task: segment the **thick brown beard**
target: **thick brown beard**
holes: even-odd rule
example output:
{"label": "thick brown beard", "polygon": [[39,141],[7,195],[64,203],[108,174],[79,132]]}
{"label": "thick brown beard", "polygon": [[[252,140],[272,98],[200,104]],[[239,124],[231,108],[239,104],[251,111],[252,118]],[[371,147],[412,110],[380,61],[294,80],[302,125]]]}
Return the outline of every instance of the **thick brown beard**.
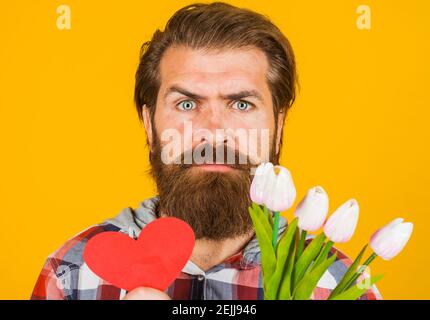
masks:
{"label": "thick brown beard", "polygon": [[[236,169],[228,172],[222,172],[204,171],[192,165],[178,164],[164,164],[161,159],[161,145],[156,137],[153,146],[153,151],[150,155],[151,173],[155,180],[158,190],[159,200],[156,211],[158,216],[162,215],[176,217],[185,221],[191,226],[195,234],[196,239],[205,239],[217,241],[249,234],[252,229],[252,222],[248,210],[251,203],[249,192],[252,179],[250,172],[252,164],[238,164],[239,154],[235,152],[235,164],[231,166]],[[228,154],[226,148],[224,154]],[[180,159],[184,159],[184,153]],[[216,152],[214,148],[213,155]]]}

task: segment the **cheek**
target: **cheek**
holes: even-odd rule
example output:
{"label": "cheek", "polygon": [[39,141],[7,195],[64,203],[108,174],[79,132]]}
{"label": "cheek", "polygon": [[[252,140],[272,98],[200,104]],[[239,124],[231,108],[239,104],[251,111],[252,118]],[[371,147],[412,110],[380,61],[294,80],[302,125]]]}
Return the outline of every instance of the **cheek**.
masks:
{"label": "cheek", "polygon": [[[236,148],[242,153],[248,155],[253,163],[256,164],[270,160],[270,152],[272,147],[272,143],[275,132],[274,131],[275,127],[274,116],[265,112],[263,113],[255,113],[252,115],[245,115],[231,121],[230,123],[231,127],[236,129],[235,133],[240,133],[235,136]],[[242,136],[246,135],[246,137]],[[244,130],[237,130],[242,129]]]}
{"label": "cheek", "polygon": [[259,135],[264,132],[268,133],[271,138],[274,134],[275,126],[274,118],[273,114],[270,114],[266,112],[256,112],[248,114],[242,115],[236,117],[232,117],[230,124],[232,128],[239,129],[244,129],[250,132],[257,131]]}
{"label": "cheek", "polygon": [[183,127],[183,121],[186,119],[181,119],[181,115],[174,113],[165,106],[157,106],[156,112],[154,116],[154,120],[157,131],[157,134],[160,138],[164,131],[173,129],[181,132]]}
{"label": "cheek", "polygon": [[158,109],[154,117],[154,122],[156,130],[156,134],[160,144],[161,152],[161,157],[164,164],[174,163],[181,154],[183,150],[182,144],[184,132],[184,126],[183,122],[177,117],[170,114],[161,108],[162,109]]}
{"label": "cheek", "polygon": [[253,164],[259,164],[262,162],[266,162],[270,160],[270,156],[272,148],[273,137],[273,133],[267,128],[259,128],[257,129],[250,129],[250,133],[248,136],[247,146],[239,143],[240,147],[241,145],[240,152],[248,154],[250,159]]}

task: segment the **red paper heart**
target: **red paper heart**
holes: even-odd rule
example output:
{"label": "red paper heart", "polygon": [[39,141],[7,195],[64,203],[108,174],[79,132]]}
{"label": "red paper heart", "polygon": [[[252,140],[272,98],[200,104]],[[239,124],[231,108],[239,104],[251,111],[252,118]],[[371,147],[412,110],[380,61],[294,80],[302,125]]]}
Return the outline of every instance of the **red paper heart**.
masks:
{"label": "red paper heart", "polygon": [[141,286],[154,288],[163,291],[174,281],[190,258],[194,245],[195,237],[192,229],[185,221],[171,217],[163,217],[155,220],[145,226],[136,241],[126,234],[115,232],[103,232],[90,239],[86,245],[83,254],[84,261],[95,274],[114,285],[128,291]]}

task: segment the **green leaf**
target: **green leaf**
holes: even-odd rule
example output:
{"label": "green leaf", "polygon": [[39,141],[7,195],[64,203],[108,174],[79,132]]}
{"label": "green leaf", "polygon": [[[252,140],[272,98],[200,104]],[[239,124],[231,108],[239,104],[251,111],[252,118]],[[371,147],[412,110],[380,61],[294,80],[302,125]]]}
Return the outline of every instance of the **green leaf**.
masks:
{"label": "green leaf", "polygon": [[271,227],[272,230],[273,228],[274,223],[272,214],[264,204],[263,206],[263,210],[266,215],[268,218],[269,223]]}
{"label": "green leaf", "polygon": [[294,284],[298,284],[301,279],[302,279],[304,275],[311,263],[316,257],[319,253],[326,237],[324,233],[321,233],[311,241],[309,245],[305,249],[297,261],[295,266],[293,278]]}
{"label": "green leaf", "polygon": [[[299,227],[296,231],[295,238],[295,242],[296,248],[299,248],[298,247],[300,242],[300,238],[301,234]],[[295,257],[296,261],[297,261],[299,257],[298,252],[298,250],[296,249],[296,256]]]}
{"label": "green leaf", "polygon": [[259,214],[254,211],[250,206],[248,210],[252,219],[257,239],[260,247],[261,255],[261,262],[263,277],[263,281],[264,291],[266,292],[267,287],[266,285],[272,276],[275,270],[276,266],[276,258],[274,250],[272,244],[271,234],[267,234],[266,230],[263,225],[260,218],[258,216]]}
{"label": "green leaf", "polygon": [[296,263],[299,257],[297,251],[298,251],[297,249],[299,245],[300,239],[300,228],[297,228],[295,234],[294,241],[295,251],[295,256],[293,260],[293,267],[291,271],[290,290],[291,294],[292,293],[295,285],[294,280],[294,274],[296,266]]}
{"label": "green leaf", "polygon": [[377,275],[370,278],[370,284],[367,286],[363,288],[359,288],[357,284],[353,286],[347,290],[335,296],[330,298],[330,300],[356,300],[362,296],[371,286],[381,279],[382,279],[383,275]]}
{"label": "green leaf", "polygon": [[303,251],[306,240],[307,231],[305,230],[301,230],[300,232],[300,236],[298,245],[297,254],[297,260],[300,257]]}
{"label": "green leaf", "polygon": [[268,283],[267,289],[268,291],[269,299],[276,299],[278,294],[278,290],[285,270],[285,265],[287,261],[292,241],[293,241],[298,222],[296,217],[288,226],[282,237],[279,242],[277,248],[276,258],[277,260],[276,269],[273,275]]}
{"label": "green leaf", "polygon": [[312,293],[317,285],[319,280],[330,266],[336,259],[336,254],[333,254],[331,257],[322,262],[310,272],[306,273],[302,280],[298,283],[294,293],[294,300],[306,300],[310,299]]}
{"label": "green leaf", "polygon": [[295,261],[296,247],[295,241],[293,241],[293,245],[290,246],[290,248],[288,258],[286,265],[286,268],[283,275],[278,294],[278,299],[281,300],[291,300],[292,298],[292,294],[291,290],[292,284],[292,273]]}
{"label": "green leaf", "polygon": [[272,238],[273,231],[273,227],[271,227],[267,216],[263,211],[260,206],[255,203],[252,203],[252,207],[254,210],[255,215],[256,213],[256,217],[261,223],[269,237],[270,238]]}
{"label": "green leaf", "polygon": [[331,293],[328,299],[330,299],[339,293],[343,291],[350,280],[354,275],[356,272],[361,260],[364,253],[368,245],[366,244],[361,250],[357,257],[356,258],[342,278],[341,280]]}
{"label": "green leaf", "polygon": [[322,249],[312,265],[311,266],[310,268],[311,270],[315,268],[321,263],[328,258],[327,257],[327,256],[331,249],[334,243],[332,241],[328,241],[328,242],[324,244]]}

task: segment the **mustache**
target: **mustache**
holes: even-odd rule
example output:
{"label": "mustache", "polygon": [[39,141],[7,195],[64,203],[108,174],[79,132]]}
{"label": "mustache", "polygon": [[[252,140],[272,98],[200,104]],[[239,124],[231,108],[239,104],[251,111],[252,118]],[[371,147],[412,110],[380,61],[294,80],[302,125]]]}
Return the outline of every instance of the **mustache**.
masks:
{"label": "mustache", "polygon": [[[179,155],[175,160],[175,165],[184,170],[202,164],[222,164],[238,170],[249,171],[256,167],[258,165],[253,163],[252,159],[247,155],[226,145],[222,145],[214,146],[210,144],[205,144],[203,145],[199,145],[193,149],[187,150]],[[197,153],[197,159],[195,158]]]}

